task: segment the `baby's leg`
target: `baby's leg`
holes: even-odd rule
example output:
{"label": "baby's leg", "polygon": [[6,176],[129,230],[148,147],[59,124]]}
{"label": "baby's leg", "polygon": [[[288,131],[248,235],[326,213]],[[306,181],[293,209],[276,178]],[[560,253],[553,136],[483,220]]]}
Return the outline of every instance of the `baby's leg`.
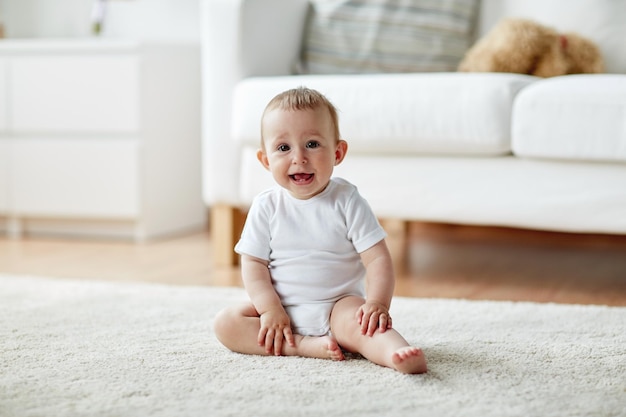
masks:
{"label": "baby's leg", "polygon": [[[259,314],[251,303],[247,303],[237,306],[228,308],[219,312],[214,322],[214,331],[219,341],[232,351],[246,354],[269,355],[274,353],[266,351],[265,347],[258,344],[258,336],[260,328]],[[294,356],[311,357],[324,359],[343,360],[344,356],[336,340],[331,336],[312,337],[295,334],[295,346],[289,346],[286,340],[283,341],[282,354],[288,356]]]}
{"label": "baby's leg", "polygon": [[357,352],[374,363],[392,368],[404,373],[423,373],[427,371],[426,360],[421,349],[410,346],[406,340],[394,329],[388,329],[382,334],[378,329],[373,336],[363,335],[359,324],[355,316],[358,309],[365,301],[359,297],[349,296],[338,301],[333,309],[331,317],[331,331],[341,346],[348,351]]}

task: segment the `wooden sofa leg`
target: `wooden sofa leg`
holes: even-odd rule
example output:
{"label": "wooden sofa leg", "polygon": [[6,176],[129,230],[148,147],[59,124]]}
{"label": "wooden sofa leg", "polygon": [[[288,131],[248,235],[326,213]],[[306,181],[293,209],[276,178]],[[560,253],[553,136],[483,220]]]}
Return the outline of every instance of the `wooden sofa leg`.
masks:
{"label": "wooden sofa leg", "polygon": [[407,258],[407,244],[408,222],[404,220],[396,219],[380,219],[380,223],[388,234],[387,243],[396,273],[402,273],[405,271]]}
{"label": "wooden sofa leg", "polygon": [[210,222],[214,264],[221,267],[234,266],[238,265],[239,257],[234,251],[234,247],[239,239],[245,220],[245,213],[240,209],[236,207],[225,205],[217,205],[210,208]]}

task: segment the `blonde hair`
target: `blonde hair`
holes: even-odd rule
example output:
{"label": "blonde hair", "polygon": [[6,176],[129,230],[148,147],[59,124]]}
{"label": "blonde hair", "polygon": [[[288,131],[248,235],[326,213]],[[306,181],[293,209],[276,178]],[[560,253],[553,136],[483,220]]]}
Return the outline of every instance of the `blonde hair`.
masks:
{"label": "blonde hair", "polygon": [[[319,108],[326,108],[329,113],[333,127],[333,131],[336,141],[340,141],[340,135],[338,121],[338,113],[336,107],[322,94],[316,90],[302,86],[297,88],[291,89],[278,94],[268,103],[263,113],[261,124],[267,112],[277,109],[290,111],[303,110],[315,110]],[[261,145],[263,148],[263,132],[261,127]]]}

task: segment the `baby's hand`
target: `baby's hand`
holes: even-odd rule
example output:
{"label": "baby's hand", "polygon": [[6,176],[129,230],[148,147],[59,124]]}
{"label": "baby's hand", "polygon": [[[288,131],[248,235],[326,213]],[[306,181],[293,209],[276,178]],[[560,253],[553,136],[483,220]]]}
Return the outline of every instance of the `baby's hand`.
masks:
{"label": "baby's hand", "polygon": [[376,330],[380,328],[380,332],[383,333],[388,329],[392,329],[392,320],[387,307],[380,303],[367,301],[356,311],[356,318],[361,327],[361,333],[364,335],[373,336]]}
{"label": "baby's hand", "polygon": [[290,320],[284,309],[280,309],[270,310],[260,315],[260,330],[258,334],[258,340],[259,346],[265,346],[266,353],[271,354],[273,349],[274,355],[278,356],[282,354],[282,346],[285,339],[290,346],[295,347],[295,340],[290,325]]}

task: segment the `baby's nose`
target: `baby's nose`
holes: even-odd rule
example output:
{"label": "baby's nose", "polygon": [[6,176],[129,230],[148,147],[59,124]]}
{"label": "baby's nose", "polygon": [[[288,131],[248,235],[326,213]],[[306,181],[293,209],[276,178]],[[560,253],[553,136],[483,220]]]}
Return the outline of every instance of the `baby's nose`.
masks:
{"label": "baby's nose", "polygon": [[293,164],[303,164],[307,163],[307,157],[306,159],[305,151],[301,150],[297,150],[297,151],[293,153]]}

